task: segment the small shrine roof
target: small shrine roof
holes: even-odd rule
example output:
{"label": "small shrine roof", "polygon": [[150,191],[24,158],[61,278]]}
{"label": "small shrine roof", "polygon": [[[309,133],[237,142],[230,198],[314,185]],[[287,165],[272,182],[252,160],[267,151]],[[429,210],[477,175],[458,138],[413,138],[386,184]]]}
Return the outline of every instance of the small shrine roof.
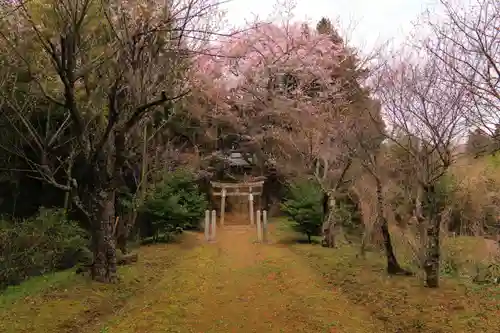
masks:
{"label": "small shrine roof", "polygon": [[236,166],[251,166],[251,163],[245,159],[244,159],[242,154],[239,152],[233,152],[229,154],[229,155],[226,159],[231,165]]}

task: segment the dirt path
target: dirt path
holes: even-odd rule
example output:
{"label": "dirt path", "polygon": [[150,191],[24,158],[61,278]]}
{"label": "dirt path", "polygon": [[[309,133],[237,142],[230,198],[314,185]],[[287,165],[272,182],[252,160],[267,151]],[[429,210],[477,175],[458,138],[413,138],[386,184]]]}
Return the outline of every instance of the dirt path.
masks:
{"label": "dirt path", "polygon": [[[315,245],[255,244],[256,229],[232,226],[219,231],[217,243],[207,244],[202,234],[186,232],[179,243],[144,246],[138,249],[140,259],[136,264],[120,268],[120,283],[110,285],[93,282],[69,270],[31,279],[0,294],[0,333],[137,333],[176,332],[185,333],[266,332],[343,332],[347,333],[366,332],[498,332],[499,288],[494,286],[463,285],[461,280],[443,277],[442,287],[438,290],[423,289],[417,279],[395,278],[384,275],[384,258],[373,252],[366,261],[356,257],[359,249],[352,247],[339,248],[335,252]],[[272,223],[276,228],[270,236],[286,241],[292,235],[287,225]],[[457,247],[466,252],[471,239],[458,240]]]}
{"label": "dirt path", "polygon": [[255,231],[246,227],[228,227],[223,231],[219,230],[216,243],[210,244],[206,243],[187,252],[174,269],[164,272],[163,278],[126,306],[101,328],[101,332],[177,332],[181,333],[194,332],[214,333],[233,332],[309,332],[313,333],[328,332],[378,332],[381,328],[373,326],[374,319],[363,310],[349,303],[339,291],[332,290],[308,266],[304,261],[284,246],[254,244]]}

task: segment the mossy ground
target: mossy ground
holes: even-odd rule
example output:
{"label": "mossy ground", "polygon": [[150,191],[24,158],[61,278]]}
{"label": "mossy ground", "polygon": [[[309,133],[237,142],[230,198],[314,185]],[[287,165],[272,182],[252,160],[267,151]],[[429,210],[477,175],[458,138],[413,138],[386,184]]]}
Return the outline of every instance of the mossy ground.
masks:
{"label": "mossy ground", "polygon": [[[383,255],[377,252],[368,253],[365,259],[359,257],[359,246],[345,245],[335,249],[329,249],[316,245],[297,244],[297,235],[291,234],[285,221],[276,224],[275,236],[293,252],[306,260],[309,266],[321,274],[323,279],[335,289],[340,290],[345,297],[354,304],[360,305],[383,325],[383,332],[403,332],[407,333],[420,332],[446,333],[467,332],[500,332],[500,286],[477,285],[472,283],[470,276],[441,276],[441,288],[433,290],[423,287],[424,283],[416,267],[412,267],[409,252],[396,237],[395,241],[400,261],[416,273],[416,277],[391,277],[385,274],[385,261]],[[453,260],[465,273],[470,272],[472,262],[488,260],[491,254],[485,254],[485,244],[482,239],[471,237],[447,238],[443,245],[443,256],[448,260]]]}
{"label": "mossy ground", "polygon": [[289,244],[280,241],[294,236],[281,220],[271,227],[273,243],[265,245],[253,243],[255,230],[242,227],[232,227],[224,232],[219,230],[217,243],[207,244],[199,234],[186,234],[182,243],[142,247],[139,251],[140,262],[121,270],[122,281],[115,285],[95,284],[70,272],[64,272],[41,278],[32,279],[0,296],[0,332],[121,332],[182,332],[244,332],[473,332],[497,332],[500,325],[500,310],[499,289],[491,287],[473,287],[451,278],[444,279],[442,288],[437,290],[424,289],[417,278],[389,278],[383,272],[383,257],[372,252],[367,259],[356,258],[357,248],[348,246],[337,249],[324,249],[317,245]]}

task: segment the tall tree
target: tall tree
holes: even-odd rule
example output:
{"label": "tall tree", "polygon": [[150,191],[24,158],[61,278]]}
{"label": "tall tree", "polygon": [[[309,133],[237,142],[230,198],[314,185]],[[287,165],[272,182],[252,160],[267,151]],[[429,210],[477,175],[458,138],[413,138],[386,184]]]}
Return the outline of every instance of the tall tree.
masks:
{"label": "tall tree", "polygon": [[377,94],[384,105],[384,114],[390,129],[384,136],[404,152],[405,158],[408,159],[412,177],[416,186],[414,202],[416,219],[422,228],[425,252],[423,267],[426,277],[427,286],[432,288],[439,287],[440,250],[440,233],[443,214],[437,186],[454,160],[453,148],[462,137],[465,126],[464,116],[467,109],[467,88],[448,81],[442,71],[439,63],[435,58],[427,57],[425,63],[416,64],[401,57],[400,61],[385,67]]}
{"label": "tall tree", "polygon": [[[396,258],[392,244],[387,221],[384,210],[384,196],[382,188],[382,174],[379,160],[380,146],[384,138],[383,133],[385,127],[380,114],[380,103],[372,99],[371,92],[367,87],[363,87],[370,73],[365,66],[366,62],[359,58],[354,49],[346,53],[346,57],[335,73],[335,79],[341,82],[340,86],[347,102],[345,108],[350,118],[356,120],[347,123],[349,135],[340,138],[345,149],[344,154],[362,165],[363,169],[369,173],[375,181],[376,187],[376,211],[377,218],[375,224],[381,231],[384,239],[387,261],[387,270],[389,274],[408,274],[400,266]],[[317,32],[327,36],[340,43],[344,43],[335,30],[330,20],[323,17],[317,24]],[[329,225],[326,220],[325,226]]]}
{"label": "tall tree", "polygon": [[[383,239],[387,263],[387,273],[393,275],[411,275],[411,273],[403,269],[400,265],[395,254],[389,229],[389,225],[386,213],[386,198],[383,184],[387,178],[387,168],[384,164],[388,157],[382,143],[385,138],[386,129],[380,113],[381,106],[380,103],[366,96],[364,108],[364,117],[360,117],[356,123],[352,128],[353,138],[344,142],[348,149],[349,153],[356,162],[360,163],[363,169],[371,176],[374,181],[375,187],[375,192],[373,196],[375,200],[375,216],[374,227],[381,231]],[[365,237],[369,231],[368,224],[365,227]],[[363,238],[362,249],[363,254],[364,240]]]}
{"label": "tall tree", "polygon": [[[366,81],[368,70],[364,67],[365,62],[358,57],[356,50],[347,46],[332,24],[330,20],[326,18],[322,18],[318,23],[316,29],[319,34],[327,37],[334,43],[338,45],[343,45],[345,51],[343,60],[335,69],[330,72],[333,80],[339,83],[339,90],[344,99],[345,105],[341,106],[343,116],[342,127],[351,129],[342,135],[330,138],[336,141],[336,146],[341,149],[337,152],[344,162],[344,172],[340,174],[342,177],[335,187],[336,191],[325,191],[324,195],[325,219],[323,227],[324,246],[332,247],[335,243],[335,224],[333,213],[336,209],[336,201],[334,197],[340,193],[344,182],[349,176],[348,170],[352,165],[352,161],[355,157],[349,151],[349,143],[356,141],[353,130],[354,128],[361,135],[366,138],[373,136],[373,142],[377,142],[375,137],[379,135],[377,131],[372,131],[369,134],[370,128],[366,126],[357,126],[361,124],[360,120],[364,119],[370,122],[369,111],[374,117],[377,112],[372,112],[373,104],[370,95],[370,91],[361,85]],[[330,55],[325,53],[324,58]],[[351,120],[346,122],[345,119]],[[321,162],[321,158],[317,161]]]}
{"label": "tall tree", "polygon": [[[69,0],[57,1],[48,0],[43,2],[22,2],[14,12],[11,3],[3,3],[2,12],[9,15],[0,32],[2,42],[9,46],[11,62],[7,63],[14,73],[19,67],[29,73],[28,88],[21,101],[3,93],[2,100],[29,136],[26,140],[33,144],[36,159],[20,154],[38,174],[38,178],[68,193],[92,232],[94,255],[92,274],[94,279],[105,282],[115,281],[116,275],[116,253],[113,233],[115,218],[115,192],[123,183],[123,173],[129,153],[131,135],[140,124],[167,103],[181,98],[189,93],[187,61],[192,54],[202,49],[213,28],[205,22],[217,12],[216,3],[201,0],[161,3],[153,1],[126,1]],[[39,101],[59,109],[66,120],[43,135],[37,132],[26,116],[36,108]],[[57,156],[55,146],[72,147],[64,160]],[[71,141],[64,141],[62,133],[71,133]],[[11,88],[19,92],[17,83],[13,82]],[[66,170],[65,176],[61,178],[61,170]]]}

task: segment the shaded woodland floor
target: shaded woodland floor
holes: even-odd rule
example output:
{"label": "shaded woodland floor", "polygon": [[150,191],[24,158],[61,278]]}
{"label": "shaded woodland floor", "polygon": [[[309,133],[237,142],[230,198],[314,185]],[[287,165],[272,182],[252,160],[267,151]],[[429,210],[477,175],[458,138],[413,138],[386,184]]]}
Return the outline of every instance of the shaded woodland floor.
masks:
{"label": "shaded woodland floor", "polygon": [[93,283],[70,272],[62,272],[49,277],[33,279],[0,295],[0,332],[152,332],[212,332],[216,333],[233,332],[497,332],[500,325],[500,289],[491,287],[472,287],[447,278],[440,290],[423,289],[417,278],[390,278],[383,273],[383,258],[378,254],[370,254],[368,259],[356,259],[356,249],[347,246],[340,249],[324,249],[317,245],[305,245],[288,242],[295,235],[281,224],[271,225],[272,243],[266,245],[254,243],[256,234],[253,228],[234,226],[218,231],[218,240],[210,245],[203,241],[201,234],[187,233],[179,244],[147,246],[140,249],[140,261],[135,265],[121,269],[122,281],[116,285],[102,285]]}

